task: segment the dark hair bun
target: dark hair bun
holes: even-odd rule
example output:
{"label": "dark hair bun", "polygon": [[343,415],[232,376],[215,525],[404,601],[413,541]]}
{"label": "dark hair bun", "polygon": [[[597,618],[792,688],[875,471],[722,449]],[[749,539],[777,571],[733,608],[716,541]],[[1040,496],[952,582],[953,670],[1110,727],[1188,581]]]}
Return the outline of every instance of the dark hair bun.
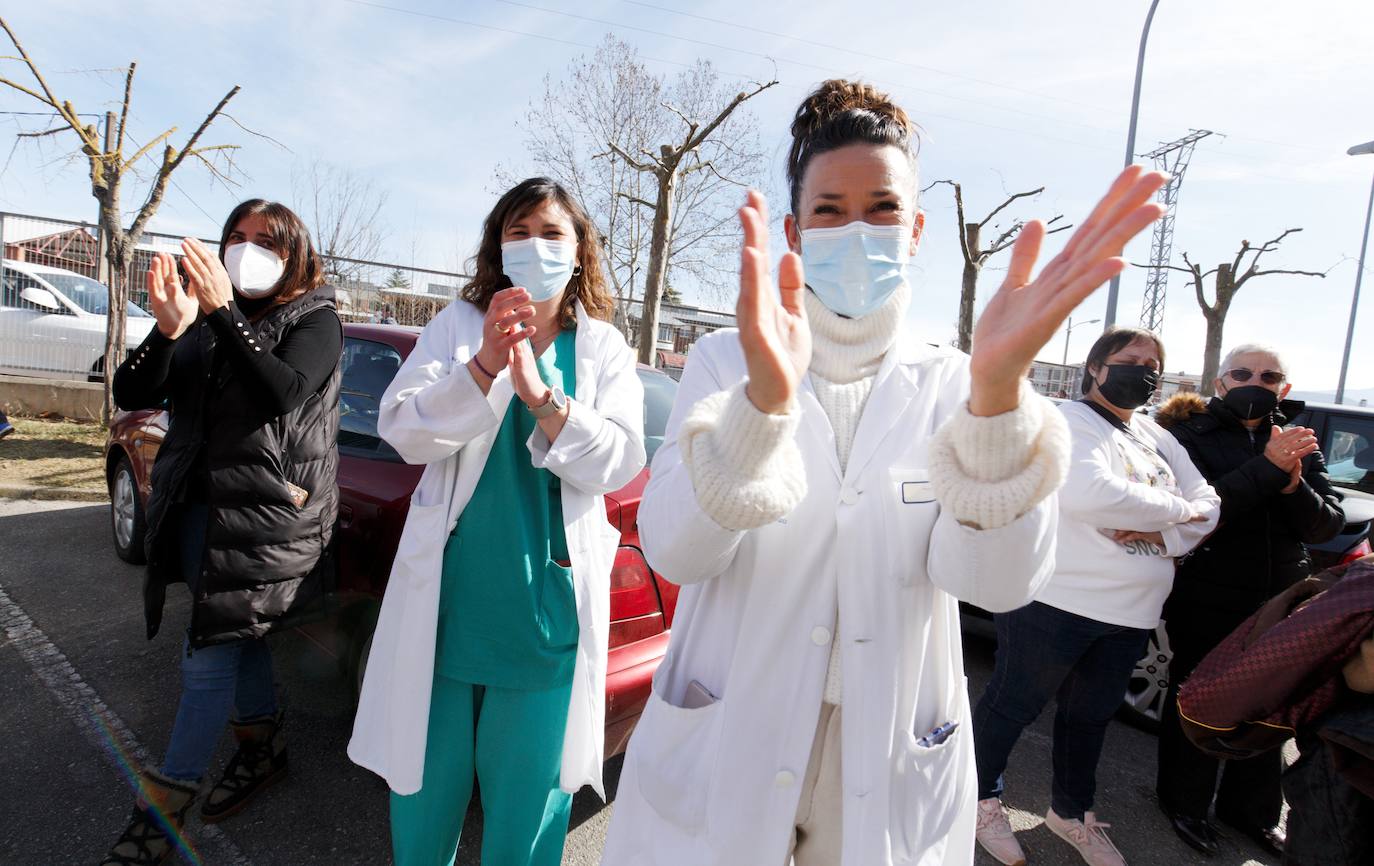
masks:
{"label": "dark hair bun", "polygon": [[904,110],[871,84],[843,79],[831,79],[821,83],[799,106],[791,126],[792,142],[788,157],[787,170],[792,193],[792,208],[796,212],[799,189],[807,165],[814,155],[855,143],[897,146],[914,158],[915,127]]}

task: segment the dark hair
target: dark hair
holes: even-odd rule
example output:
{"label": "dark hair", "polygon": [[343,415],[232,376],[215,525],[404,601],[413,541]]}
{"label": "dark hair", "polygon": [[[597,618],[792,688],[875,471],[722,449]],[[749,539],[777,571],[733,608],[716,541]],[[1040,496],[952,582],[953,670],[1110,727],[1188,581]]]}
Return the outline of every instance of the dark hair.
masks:
{"label": "dark hair", "polygon": [[276,249],[284,264],[283,274],[273,289],[272,303],[267,308],[284,305],[325,283],[323,264],[313,246],[309,232],[302,220],[291,210],[283,204],[262,199],[251,199],[241,203],[231,212],[222,229],[219,248],[219,259],[223,262],[230,235],[244,218],[253,215],[263,216]]}
{"label": "dark hair", "polygon": [[914,162],[919,148],[918,130],[904,110],[891,101],[890,97],[869,84],[841,79],[823,81],[799,106],[791,126],[793,141],[788,155],[787,168],[792,213],[797,214],[802,181],[809,163],[816,155],[855,143],[896,146]]}
{"label": "dark hair", "polygon": [[482,237],[477,251],[468,264],[474,275],[461,289],[461,297],[485,312],[494,294],[513,285],[502,269],[501,238],[506,227],[546,202],[553,201],[562,207],[571,218],[577,237],[579,271],[574,273],[564,293],[560,310],[561,325],[566,328],[576,327],[575,301],[580,300],[590,317],[610,321],[614,303],[608,291],[601,261],[601,236],[586,210],[562,185],[548,178],[536,177],[522,181],[502,195],[484,221]]}
{"label": "dark hair", "polygon": [[1161,374],[1164,369],[1165,349],[1161,339],[1156,333],[1148,329],[1133,327],[1112,327],[1105,331],[1092,346],[1084,363],[1083,379],[1081,388],[1084,395],[1089,393],[1094,377],[1090,369],[1095,366],[1101,368],[1109,357],[1122,349],[1139,340],[1148,340],[1154,343],[1158,351]]}

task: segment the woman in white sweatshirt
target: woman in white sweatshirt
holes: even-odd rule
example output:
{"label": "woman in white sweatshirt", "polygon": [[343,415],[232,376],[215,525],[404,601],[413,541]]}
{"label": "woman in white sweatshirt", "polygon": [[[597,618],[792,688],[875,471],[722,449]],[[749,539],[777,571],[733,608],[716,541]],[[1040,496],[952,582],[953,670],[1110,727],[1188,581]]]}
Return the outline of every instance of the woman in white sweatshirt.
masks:
{"label": "woman in white sweatshirt", "polygon": [[1069,442],[1061,415],[1025,386],[1025,370],[1076,304],[1121,267],[1120,247],[1161,213],[1149,200],[1163,176],[1127,169],[1061,255],[1030,280],[1044,225],[1030,222],[1019,239],[1006,282],[979,320],[973,357],[934,347],[902,328],[911,294],[903,269],[921,234],[913,126],[903,111],[867,84],[828,80],[797,111],[788,163],[792,205],[775,293],[770,274],[764,198],[753,192],[740,214],[745,231],[737,330],[713,333],[694,346],[638,518],[644,550],[656,570],[683,586],[669,647],[627,757],[603,861],[606,866],[785,866],[881,866],[973,862],[974,772],[956,598],[1003,611],[1025,604],[1052,572],[1056,490],[1067,463]]}
{"label": "woman in white sweatshirt", "polygon": [[1152,398],[1164,363],[1164,348],[1157,335],[1143,329],[1121,328],[1107,331],[1090,350],[1085,367],[1083,400],[1062,405],[1072,436],[1072,457],[1066,482],[1058,495],[1060,516],[1054,575],[1032,604],[995,617],[998,643],[994,673],[973,715],[979,790],[978,842],[1003,864],[1026,862],[1001,807],[1002,774],[1017,739],[1053,696],[1058,705],[1054,728],[1052,801],[1045,823],[1093,866],[1121,866],[1124,861],[1093,812],[1096,768],[1108,725],[1172,586],[1176,558],[1187,554],[1216,527],[1221,502],[1174,437],[1136,409]]}

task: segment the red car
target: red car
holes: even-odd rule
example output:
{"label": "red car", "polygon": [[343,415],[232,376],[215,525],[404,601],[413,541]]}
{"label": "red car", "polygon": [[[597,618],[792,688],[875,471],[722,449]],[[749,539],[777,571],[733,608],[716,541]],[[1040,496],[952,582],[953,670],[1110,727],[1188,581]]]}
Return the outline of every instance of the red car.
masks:
{"label": "red car", "polygon": [[[355,687],[361,683],[372,634],[412,493],[424,467],[407,464],[377,433],[378,406],[383,392],[418,339],[419,329],[396,326],[346,323],[342,366],[339,445],[338,591],[339,611],[331,629],[337,657]],[[621,544],[612,570],[606,720],[606,756],[622,752],[648,697],[651,678],[665,652],[679,589],[650,570],[639,547],[637,512],[648,474],[647,467],[630,484],[606,497],[607,520],[621,531]],[[112,524],[116,553],[132,564],[144,562],[144,508],[149,495],[152,464],[166,431],[167,414],[159,409],[118,413],[112,422],[105,450],[106,479],[110,490]],[[661,441],[678,384],[663,373],[642,365],[638,371],[645,390],[645,445],[650,459]]]}

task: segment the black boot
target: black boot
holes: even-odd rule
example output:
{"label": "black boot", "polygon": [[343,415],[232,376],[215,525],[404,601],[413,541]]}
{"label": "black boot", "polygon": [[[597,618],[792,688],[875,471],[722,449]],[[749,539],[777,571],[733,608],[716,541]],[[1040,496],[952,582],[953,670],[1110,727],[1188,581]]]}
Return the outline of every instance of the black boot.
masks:
{"label": "black boot", "polygon": [[279,711],[275,715],[231,722],[231,726],[240,746],[226,767],[223,777],[212,790],[201,810],[203,820],[209,823],[218,822],[243,810],[259,792],[284,777],[288,768],[284,736],[282,731],[283,713]]}
{"label": "black boot", "polygon": [[140,794],[128,826],[102,862],[100,866],[158,866],[166,861],[178,845],[179,832],[186,815],[198,792],[199,782],[183,782],[167,778],[153,768],[145,768],[140,775]]}

